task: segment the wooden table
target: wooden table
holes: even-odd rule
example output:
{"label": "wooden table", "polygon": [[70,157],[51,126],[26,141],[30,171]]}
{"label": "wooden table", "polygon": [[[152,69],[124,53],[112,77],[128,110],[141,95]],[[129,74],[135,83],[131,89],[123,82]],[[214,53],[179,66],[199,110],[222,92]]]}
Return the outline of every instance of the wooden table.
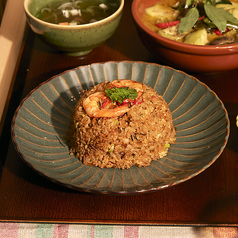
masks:
{"label": "wooden table", "polygon": [[183,183],[167,189],[147,194],[121,196],[111,195],[98,195],[82,193],[62,187],[42,177],[32,170],[23,162],[13,146],[10,133],[11,122],[14,112],[21,101],[28,93],[42,82],[66,70],[82,65],[90,64],[95,62],[116,61],[124,60],[154,62],[160,64],[164,64],[153,57],[142,44],[137,34],[131,13],[131,1],[126,1],[122,20],[115,34],[105,44],[94,50],[89,55],[82,57],[72,57],[64,55],[48,47],[37,38],[29,28],[26,29],[25,35],[14,75],[10,94],[11,98],[7,102],[7,109],[4,114],[5,121],[2,127],[0,154],[1,167],[0,178],[0,221],[54,222],[59,223],[63,222],[70,223],[123,224],[151,224],[184,225],[224,225],[229,226],[238,224],[238,142],[237,138],[238,130],[235,123],[238,106],[237,92],[238,88],[238,69],[227,72],[208,74],[192,74],[215,91],[225,105],[229,115],[231,124],[231,131],[228,143],[223,153],[215,163],[201,174]]}

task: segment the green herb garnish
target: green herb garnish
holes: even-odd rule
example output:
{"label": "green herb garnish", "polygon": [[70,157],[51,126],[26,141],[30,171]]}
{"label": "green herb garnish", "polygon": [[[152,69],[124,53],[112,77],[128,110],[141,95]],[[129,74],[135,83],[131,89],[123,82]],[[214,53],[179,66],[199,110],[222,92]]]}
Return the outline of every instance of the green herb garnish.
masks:
{"label": "green herb garnish", "polygon": [[169,143],[165,143],[164,147],[166,148],[170,148],[170,144]]}
{"label": "green herb garnish", "polygon": [[178,31],[179,33],[183,33],[189,31],[194,25],[197,22],[198,18],[205,15],[205,18],[208,18],[210,21],[212,23],[217,27],[219,31],[224,32],[225,32],[226,28],[227,28],[227,24],[231,23],[232,24],[238,25],[238,19],[237,19],[229,12],[222,8],[217,8],[216,5],[219,4],[231,4],[231,2],[227,0],[186,0],[185,7],[187,10],[187,12],[185,16],[181,18],[180,23],[178,27]]}
{"label": "green herb garnish", "polygon": [[109,148],[107,152],[110,153],[112,153],[114,150],[114,145],[112,145],[111,148]]}
{"label": "green herb garnish", "polygon": [[121,105],[125,99],[129,99],[132,100],[137,98],[138,94],[136,90],[128,87],[122,87],[120,88],[114,87],[111,89],[106,89],[105,91],[107,95],[112,101],[113,102],[119,102]]}

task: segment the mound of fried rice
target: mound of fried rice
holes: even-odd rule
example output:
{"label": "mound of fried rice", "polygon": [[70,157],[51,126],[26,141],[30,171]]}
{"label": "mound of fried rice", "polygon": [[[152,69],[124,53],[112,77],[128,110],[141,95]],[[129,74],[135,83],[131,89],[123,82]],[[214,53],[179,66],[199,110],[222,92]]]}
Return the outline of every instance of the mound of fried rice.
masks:
{"label": "mound of fried rice", "polygon": [[154,90],[143,83],[143,103],[132,106],[129,111],[122,116],[108,118],[104,117],[98,118],[89,117],[86,113],[83,107],[83,100],[95,92],[104,91],[108,88],[108,83],[104,82],[85,92],[81,97],[77,103],[72,114],[70,125],[67,136],[68,144],[70,149],[70,153],[75,155],[81,161],[86,165],[97,166],[101,168],[114,168],[127,169],[134,165],[141,167],[150,165],[152,160],[156,160],[167,155],[169,145],[174,143],[176,135],[171,113],[167,104],[163,98]]}

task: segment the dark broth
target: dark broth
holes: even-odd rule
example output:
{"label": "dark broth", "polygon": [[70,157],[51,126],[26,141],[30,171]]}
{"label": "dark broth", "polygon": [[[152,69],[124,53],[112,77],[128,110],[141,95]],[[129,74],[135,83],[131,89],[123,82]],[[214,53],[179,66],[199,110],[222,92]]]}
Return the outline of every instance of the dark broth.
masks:
{"label": "dark broth", "polygon": [[56,24],[73,25],[87,24],[101,20],[111,15],[119,8],[120,4],[120,0],[74,0],[70,1],[64,0],[57,0],[59,1],[54,1],[49,4],[41,9],[36,15],[36,17],[42,20],[47,22]]}

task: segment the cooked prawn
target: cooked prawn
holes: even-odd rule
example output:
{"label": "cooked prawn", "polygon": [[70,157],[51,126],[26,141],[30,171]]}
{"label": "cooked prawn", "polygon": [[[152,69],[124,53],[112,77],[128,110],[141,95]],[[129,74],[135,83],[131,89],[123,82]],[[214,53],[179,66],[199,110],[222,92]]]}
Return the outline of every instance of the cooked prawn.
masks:
{"label": "cooked prawn", "polygon": [[[127,112],[128,112],[129,108],[129,106],[130,105],[126,104],[119,106],[117,106],[115,107],[114,103],[108,98],[105,92],[97,92],[87,97],[83,102],[83,106],[88,116],[93,117],[99,118],[100,117],[115,117],[120,116]],[[100,104],[101,102],[101,105],[105,105],[104,106],[100,106]]]}
{"label": "cooked prawn", "polygon": [[126,87],[131,88],[136,90],[138,94],[137,98],[139,98],[143,93],[143,85],[139,82],[127,79],[123,79],[121,80],[116,80],[112,81],[109,85],[113,87],[121,88],[122,87]]}

